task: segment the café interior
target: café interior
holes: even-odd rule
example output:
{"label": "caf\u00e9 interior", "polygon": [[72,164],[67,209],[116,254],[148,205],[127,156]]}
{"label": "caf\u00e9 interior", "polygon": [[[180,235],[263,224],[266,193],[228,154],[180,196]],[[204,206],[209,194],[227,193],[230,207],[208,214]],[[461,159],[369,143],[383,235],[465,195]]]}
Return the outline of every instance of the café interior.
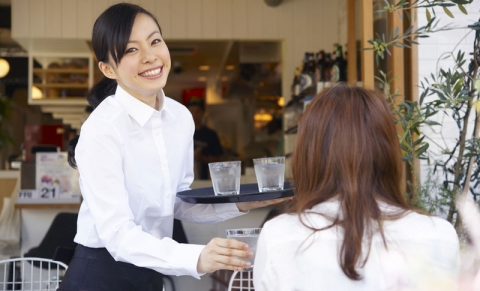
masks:
{"label": "caf\u00e9 interior", "polygon": [[[413,47],[409,50],[396,48],[377,66],[373,51],[363,49],[369,46],[368,40],[374,35],[399,25],[404,29],[406,20],[390,19],[374,13],[385,5],[383,0],[140,0],[128,1],[143,6],[157,17],[173,63],[164,91],[165,95],[185,105],[191,97],[200,97],[205,105],[204,123],[216,132],[223,150],[222,161],[242,160],[241,184],[257,183],[252,159],[271,156],[285,156],[285,180],[289,180],[289,158],[295,143],[295,135],[286,124],[292,101],[293,79],[307,52],[334,51],[334,44],[343,46],[347,83],[382,90],[386,90],[374,77],[381,69],[401,78],[393,79],[391,86],[399,89],[404,100],[418,100],[417,84],[424,71],[421,67],[433,64],[425,52]],[[0,136],[5,131],[12,141],[0,146],[0,208],[3,214],[7,207],[3,198],[15,197],[12,209],[20,219],[15,227],[20,232],[18,243],[0,252],[0,259],[24,256],[42,245],[58,215],[66,215],[64,222],[71,220],[78,212],[82,198],[78,184],[78,173],[64,162],[57,170],[69,179],[70,193],[62,199],[43,199],[23,190],[36,190],[42,171],[53,170],[39,167],[39,155],[43,152],[67,152],[69,140],[80,133],[82,125],[91,113],[85,97],[87,92],[102,76],[92,51],[91,34],[94,21],[105,8],[119,1],[111,0],[0,0],[0,95],[8,99],[11,108],[8,116],[0,116]],[[273,211],[280,211],[281,205],[252,210],[248,215],[210,225],[200,225],[184,222],[180,226],[182,239],[194,244],[206,244],[214,237],[224,237],[226,229],[245,227],[259,227]],[[226,290],[232,273],[218,271],[198,279],[176,276],[165,283],[165,290]],[[213,187],[211,180],[194,179],[191,188]]]}

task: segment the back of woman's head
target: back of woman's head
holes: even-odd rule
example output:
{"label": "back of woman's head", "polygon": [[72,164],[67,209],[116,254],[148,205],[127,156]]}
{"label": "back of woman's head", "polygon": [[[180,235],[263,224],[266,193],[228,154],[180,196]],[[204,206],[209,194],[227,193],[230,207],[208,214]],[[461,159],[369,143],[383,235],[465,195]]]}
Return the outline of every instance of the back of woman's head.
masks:
{"label": "back of woman's head", "polygon": [[381,94],[370,90],[340,84],[324,91],[315,97],[307,108],[299,123],[295,148],[292,157],[292,174],[296,189],[294,211],[300,214],[316,205],[337,196],[341,204],[342,216],[335,219],[332,225],[341,225],[346,231],[340,255],[342,269],[349,278],[357,280],[361,277],[355,270],[361,254],[361,247],[363,234],[371,235],[372,222],[377,221],[382,232],[381,220],[384,218],[377,201],[380,200],[405,210],[409,208],[401,192],[400,184],[402,176],[401,153],[395,125],[387,103]]}

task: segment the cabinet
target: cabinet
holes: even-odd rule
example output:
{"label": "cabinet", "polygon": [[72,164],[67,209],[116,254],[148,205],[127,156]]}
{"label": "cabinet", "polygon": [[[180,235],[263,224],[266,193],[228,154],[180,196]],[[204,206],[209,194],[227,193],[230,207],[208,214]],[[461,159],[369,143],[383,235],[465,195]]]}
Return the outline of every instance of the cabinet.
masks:
{"label": "cabinet", "polygon": [[86,95],[93,82],[93,58],[91,54],[68,55],[33,55],[29,56],[29,104],[38,105],[86,105]]}

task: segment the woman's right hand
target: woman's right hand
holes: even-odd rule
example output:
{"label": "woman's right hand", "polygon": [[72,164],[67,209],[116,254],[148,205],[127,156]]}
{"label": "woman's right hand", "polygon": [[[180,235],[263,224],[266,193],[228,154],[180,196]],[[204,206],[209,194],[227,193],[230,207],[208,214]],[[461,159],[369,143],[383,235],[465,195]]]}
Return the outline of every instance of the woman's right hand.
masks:
{"label": "woman's right hand", "polygon": [[253,257],[253,253],[249,249],[247,244],[233,239],[213,238],[201,252],[197,265],[197,271],[200,273],[210,273],[222,269],[228,270],[241,271],[245,268],[250,267],[252,264],[239,258],[249,258]]}

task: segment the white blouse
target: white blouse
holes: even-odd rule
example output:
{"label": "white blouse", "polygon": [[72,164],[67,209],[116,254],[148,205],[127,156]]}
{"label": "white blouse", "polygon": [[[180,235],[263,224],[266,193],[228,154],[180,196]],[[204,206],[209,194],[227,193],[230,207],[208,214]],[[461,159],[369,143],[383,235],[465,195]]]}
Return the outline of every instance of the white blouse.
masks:
{"label": "white blouse", "polygon": [[117,261],[128,262],[141,267],[147,267],[167,275],[188,275],[199,278],[196,265],[204,245],[179,244],[171,239],[174,218],[197,223],[208,223],[221,221],[242,215],[235,204],[222,204],[210,205],[185,203],[176,197],[176,193],[188,189],[193,180],[193,143],[194,123],[190,112],[181,104],[165,96],[162,90],[158,95],[161,110],[157,111],[130,95],[118,85],[115,95],[106,98],[91,114],[82,127],[79,141],[76,147],[75,157],[80,175],[79,182],[83,200],[79,212],[76,242],[87,247],[98,248],[105,247]]}
{"label": "white blouse", "polygon": [[[254,268],[254,286],[256,291],[272,290],[276,291],[309,290],[337,290],[341,291],[360,290],[368,291],[393,290],[398,291],[457,290],[460,264],[459,253],[459,241],[453,226],[445,220],[414,213],[410,213],[396,221],[384,221],[384,230],[388,249],[384,247],[383,241],[379,233],[374,234],[368,259],[365,266],[356,269],[364,279],[357,281],[350,280],[342,271],[338,260],[340,247],[343,240],[343,229],[336,227],[314,233],[300,222],[297,214],[284,214],[269,221],[263,227],[258,243]],[[339,212],[339,201],[327,201],[312,208],[312,212],[334,215]],[[306,215],[304,221],[318,228],[332,224],[321,215],[311,213]],[[391,207],[383,204],[383,210]],[[362,255],[366,255],[365,243]]]}

